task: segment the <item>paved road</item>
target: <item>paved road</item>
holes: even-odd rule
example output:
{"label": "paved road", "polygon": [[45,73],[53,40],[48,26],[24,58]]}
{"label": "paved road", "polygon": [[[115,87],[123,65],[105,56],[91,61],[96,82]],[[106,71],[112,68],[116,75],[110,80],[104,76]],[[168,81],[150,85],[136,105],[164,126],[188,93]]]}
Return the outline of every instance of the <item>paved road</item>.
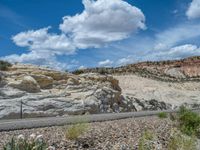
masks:
{"label": "paved road", "polygon": [[[27,119],[5,120],[1,120],[0,123],[0,131],[6,131],[24,129],[35,128],[44,127],[55,126],[59,126],[64,125],[77,123],[81,121],[81,122],[85,120],[88,122],[99,122],[111,120],[115,120],[128,118],[135,117],[141,117],[157,115],[158,113],[163,112],[170,113],[177,112],[177,110],[167,110],[163,111],[145,111],[137,112],[119,113],[99,114],[90,115],[74,116],[57,117],[39,118]],[[197,111],[199,110],[195,110],[193,111]]]}

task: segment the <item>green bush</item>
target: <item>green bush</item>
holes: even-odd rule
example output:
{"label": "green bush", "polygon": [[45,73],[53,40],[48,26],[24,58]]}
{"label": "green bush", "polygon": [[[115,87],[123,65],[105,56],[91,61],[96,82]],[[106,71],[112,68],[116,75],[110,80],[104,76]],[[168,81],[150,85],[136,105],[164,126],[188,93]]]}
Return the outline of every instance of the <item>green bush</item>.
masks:
{"label": "green bush", "polygon": [[35,138],[26,139],[23,135],[19,135],[21,136],[18,136],[18,138],[12,138],[11,141],[10,141],[4,146],[3,150],[45,150],[47,149],[47,145],[44,141],[42,137],[43,136],[38,136]]}
{"label": "green bush", "polygon": [[12,66],[9,62],[4,61],[0,60],[0,70],[4,71],[8,69],[8,68]]}
{"label": "green bush", "polygon": [[80,69],[73,71],[72,74],[79,75],[79,74],[83,74],[84,72],[84,70]]}
{"label": "green bush", "polygon": [[158,115],[158,117],[162,119],[167,118],[167,113],[165,112],[160,112]]}
{"label": "green bush", "polygon": [[199,114],[196,113],[191,111],[191,110],[186,109],[185,107],[181,107],[178,114],[178,119],[180,127],[180,130],[184,133],[188,135],[191,135],[196,134],[200,126],[200,118]]}
{"label": "green bush", "polygon": [[182,134],[180,131],[176,130],[174,130],[171,134],[170,140],[168,142],[168,150],[197,150],[196,144],[197,146],[197,141],[196,137],[192,136],[192,137]]}

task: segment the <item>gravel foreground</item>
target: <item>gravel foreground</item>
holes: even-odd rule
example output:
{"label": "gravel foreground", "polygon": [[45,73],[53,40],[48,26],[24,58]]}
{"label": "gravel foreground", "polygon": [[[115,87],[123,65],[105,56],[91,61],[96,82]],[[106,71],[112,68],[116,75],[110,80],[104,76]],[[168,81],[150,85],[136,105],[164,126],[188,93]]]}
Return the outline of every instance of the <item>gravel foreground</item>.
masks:
{"label": "gravel foreground", "polygon": [[22,134],[28,137],[29,135],[33,134],[43,134],[45,141],[47,141],[48,145],[52,145],[57,150],[78,150],[82,149],[99,150],[99,149],[106,150],[137,150],[139,141],[141,137],[146,130],[150,131],[155,134],[157,138],[154,142],[155,146],[159,146],[162,150],[166,149],[167,141],[169,137],[170,132],[173,127],[173,122],[169,119],[160,119],[157,117],[145,117],[141,118],[133,118],[111,121],[101,122],[89,123],[87,132],[82,135],[75,141],[67,140],[65,137],[66,129],[70,126],[59,126],[42,128],[32,129],[19,130],[6,132],[0,132],[0,149],[2,149],[4,144],[8,141],[14,136],[18,136],[18,135]]}

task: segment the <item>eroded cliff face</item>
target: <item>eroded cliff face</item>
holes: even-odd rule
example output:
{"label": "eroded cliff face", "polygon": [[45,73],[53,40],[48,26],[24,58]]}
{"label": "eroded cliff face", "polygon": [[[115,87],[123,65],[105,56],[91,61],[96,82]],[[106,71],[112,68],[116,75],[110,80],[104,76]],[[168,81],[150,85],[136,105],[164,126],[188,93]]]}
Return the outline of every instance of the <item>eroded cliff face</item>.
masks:
{"label": "eroded cliff face", "polygon": [[[200,95],[200,83],[196,81],[194,82],[189,81],[182,83],[165,82],[147,78],[135,76],[129,76],[119,75],[121,76],[104,75],[96,73],[86,73],[78,75],[71,74],[69,73],[56,71],[49,69],[31,65],[16,64],[11,67],[9,67],[7,71],[0,71],[0,118],[18,118],[20,115],[20,109],[21,101],[23,104],[23,111],[24,117],[52,116],[65,115],[78,115],[90,113],[103,113],[126,112],[130,111],[153,110],[173,109],[178,107],[183,104],[184,104],[190,107],[198,107],[200,103],[199,101]],[[174,74],[174,70],[172,70],[167,73]],[[181,72],[179,76],[183,75]],[[177,72],[175,72],[176,76]]]}
{"label": "eroded cliff face", "polygon": [[9,117],[13,118],[19,116],[20,106],[20,102],[23,101],[23,111],[26,116],[52,116],[68,114],[77,114],[94,113],[117,112],[120,106],[119,106],[121,99],[121,90],[118,84],[118,80],[115,79],[111,76],[102,75],[94,74],[85,74],[78,76],[68,73],[55,71],[48,69],[30,65],[22,65],[19,64],[11,66],[7,71],[1,71],[0,102],[0,118],[5,117]]}

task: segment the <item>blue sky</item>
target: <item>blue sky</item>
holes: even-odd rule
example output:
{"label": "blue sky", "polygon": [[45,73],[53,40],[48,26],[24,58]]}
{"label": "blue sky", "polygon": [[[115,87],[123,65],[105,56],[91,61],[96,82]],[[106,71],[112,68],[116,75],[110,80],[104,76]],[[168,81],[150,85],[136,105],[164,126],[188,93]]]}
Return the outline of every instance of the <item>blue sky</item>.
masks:
{"label": "blue sky", "polygon": [[200,55],[200,0],[82,0],[75,0],[71,1],[67,0],[10,0],[0,0],[0,59],[6,60],[12,62],[29,63],[39,65],[43,65],[58,69],[66,69],[71,70],[79,68],[102,66],[108,67],[111,66],[118,66],[141,61],[150,60],[177,59],[196,55]]}

